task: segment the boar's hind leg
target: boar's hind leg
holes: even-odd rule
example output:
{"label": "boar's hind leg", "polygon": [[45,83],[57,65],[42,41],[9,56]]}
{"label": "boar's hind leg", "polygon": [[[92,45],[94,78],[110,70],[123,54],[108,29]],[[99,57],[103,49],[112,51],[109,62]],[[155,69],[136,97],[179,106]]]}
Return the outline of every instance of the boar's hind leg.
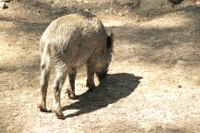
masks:
{"label": "boar's hind leg", "polygon": [[63,85],[65,81],[67,73],[67,68],[65,64],[66,63],[61,62],[63,63],[56,63],[55,67],[56,73],[56,78],[53,84],[53,93],[54,91],[53,102],[52,111],[56,114],[57,118],[62,119],[64,118],[64,114],[62,112],[60,105],[60,95],[62,88]]}
{"label": "boar's hind leg", "polygon": [[40,111],[47,111],[46,106],[46,97],[48,85],[48,81],[50,76],[50,69],[46,67],[48,66],[44,65],[41,67],[42,71],[41,69],[41,74],[40,89],[40,96],[38,104],[38,109],[39,107]]}
{"label": "boar's hind leg", "polygon": [[67,90],[68,96],[69,98],[74,99],[76,98],[75,93],[75,80],[77,72],[77,69],[75,68],[71,68],[68,73],[69,78],[69,82]]}

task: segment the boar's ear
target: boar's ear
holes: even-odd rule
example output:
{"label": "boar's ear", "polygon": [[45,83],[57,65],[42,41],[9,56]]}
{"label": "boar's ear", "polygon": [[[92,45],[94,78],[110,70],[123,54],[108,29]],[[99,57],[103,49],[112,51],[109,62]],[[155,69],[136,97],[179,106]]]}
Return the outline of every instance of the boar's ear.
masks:
{"label": "boar's ear", "polygon": [[107,48],[109,48],[113,49],[114,35],[112,32],[111,34],[107,36]]}

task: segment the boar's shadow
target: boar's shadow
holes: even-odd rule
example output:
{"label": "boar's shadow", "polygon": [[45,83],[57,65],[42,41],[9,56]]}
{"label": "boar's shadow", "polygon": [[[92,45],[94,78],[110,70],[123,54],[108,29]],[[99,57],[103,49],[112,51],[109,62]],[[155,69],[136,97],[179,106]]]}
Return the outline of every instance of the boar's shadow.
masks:
{"label": "boar's shadow", "polygon": [[139,80],[143,77],[137,77],[132,74],[124,73],[121,74],[108,74],[106,78],[100,81],[100,83],[92,92],[88,91],[76,97],[80,101],[78,101],[68,106],[63,107],[62,110],[78,109],[79,111],[76,112],[72,114],[68,114],[65,118],[71,117],[78,116],[82,114],[92,112],[99,109],[106,107],[110,104],[111,104],[117,101],[122,98],[124,98],[131,94],[138,86],[140,82]]}

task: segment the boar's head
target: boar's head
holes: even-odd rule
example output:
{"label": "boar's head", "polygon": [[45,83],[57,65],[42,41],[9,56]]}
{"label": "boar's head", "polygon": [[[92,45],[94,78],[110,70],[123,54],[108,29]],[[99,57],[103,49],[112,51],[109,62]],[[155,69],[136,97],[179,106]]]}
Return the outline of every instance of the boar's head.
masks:
{"label": "boar's head", "polygon": [[107,42],[105,50],[100,57],[100,58],[97,64],[96,71],[96,75],[98,76],[99,80],[104,79],[107,74],[108,68],[110,64],[112,57],[113,46],[114,38],[114,34],[112,33],[109,35],[107,35]]}

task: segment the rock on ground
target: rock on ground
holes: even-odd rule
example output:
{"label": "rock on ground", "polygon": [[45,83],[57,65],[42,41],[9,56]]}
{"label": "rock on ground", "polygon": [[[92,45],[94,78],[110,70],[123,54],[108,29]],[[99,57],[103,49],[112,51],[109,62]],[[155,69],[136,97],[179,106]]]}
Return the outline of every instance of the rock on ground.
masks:
{"label": "rock on ground", "polygon": [[160,8],[170,6],[173,4],[167,0],[141,0],[140,3],[140,8],[143,10],[147,10]]}
{"label": "rock on ground", "polygon": [[122,5],[129,4],[133,4],[133,7],[137,6],[139,4],[140,0],[117,0],[117,2],[118,2]]}
{"label": "rock on ground", "polygon": [[0,2],[0,7],[1,9],[5,9],[6,7],[6,3],[4,2]]}

